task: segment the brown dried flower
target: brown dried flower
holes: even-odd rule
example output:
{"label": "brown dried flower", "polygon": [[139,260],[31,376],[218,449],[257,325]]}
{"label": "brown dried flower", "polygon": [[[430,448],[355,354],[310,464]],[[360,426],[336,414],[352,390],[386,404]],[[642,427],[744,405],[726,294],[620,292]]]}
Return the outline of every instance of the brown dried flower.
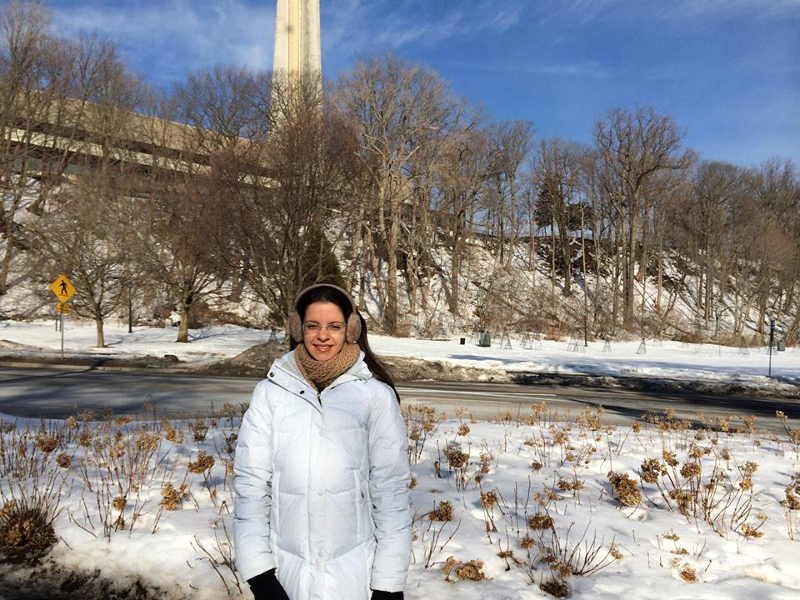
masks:
{"label": "brown dried flower", "polygon": [[497,496],[495,490],[491,490],[480,494],[480,501],[482,506],[486,508],[492,508],[496,505],[497,501]]}
{"label": "brown dried flower", "polygon": [[170,483],[166,483],[162,488],[161,494],[163,499],[160,502],[160,506],[167,510],[173,511],[178,509],[182,502],[184,500],[188,498],[188,491],[187,486],[184,482],[178,490]]}
{"label": "brown dried flower", "polygon": [[624,473],[616,473],[610,470],[607,476],[613,487],[617,498],[620,503],[627,506],[638,506],[641,501],[641,495],[637,482]]}
{"label": "brown dried flower", "polygon": [[443,501],[439,503],[438,508],[433,510],[428,514],[431,521],[452,521],[453,517],[453,506],[451,501]]}
{"label": "brown dried flower", "polygon": [[695,583],[698,581],[697,572],[692,567],[687,564],[684,564],[683,567],[679,573],[681,579],[688,583]]}
{"label": "brown dried flower", "polygon": [[71,465],[71,460],[70,456],[65,453],[62,453],[57,456],[56,461],[59,466],[65,469],[69,469]]}
{"label": "brown dried flower", "polygon": [[537,513],[533,515],[528,518],[528,525],[530,529],[535,530],[554,529],[554,523],[552,517],[546,514],[537,512]]}
{"label": "brown dried flower", "polygon": [[466,466],[469,455],[463,452],[458,445],[449,445],[447,449],[445,449],[444,453],[451,469],[458,469]]}
{"label": "brown dried flower", "polygon": [[483,561],[479,560],[471,560],[466,563],[460,563],[455,570],[458,577],[462,580],[480,581],[487,579],[486,575],[482,572],[483,565]]}
{"label": "brown dried flower", "polygon": [[701,476],[701,465],[697,462],[686,462],[682,467],[680,471],[681,476],[687,479]]}
{"label": "brown dried flower", "polygon": [[565,491],[579,491],[585,489],[585,483],[581,480],[574,476],[571,480],[560,478],[557,484],[560,490]]}
{"label": "brown dried flower", "polygon": [[36,443],[40,450],[45,453],[49,453],[55,450],[58,445],[59,441],[57,437],[48,435],[42,432],[37,436]]}
{"label": "brown dried flower", "polygon": [[204,451],[201,451],[194,462],[189,461],[188,470],[193,473],[203,473],[213,467],[215,462],[213,457]]}
{"label": "brown dried flower", "polygon": [[655,484],[658,482],[659,478],[664,472],[664,468],[661,462],[657,459],[646,459],[641,465],[640,469],[642,480],[649,484]]}

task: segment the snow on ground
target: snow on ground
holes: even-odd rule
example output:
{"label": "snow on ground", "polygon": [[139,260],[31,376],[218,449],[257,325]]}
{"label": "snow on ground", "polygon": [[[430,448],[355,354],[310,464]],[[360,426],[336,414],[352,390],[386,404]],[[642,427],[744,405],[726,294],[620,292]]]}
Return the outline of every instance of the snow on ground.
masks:
{"label": "snow on ground", "polygon": [[[642,354],[640,341],[611,343],[610,348],[602,341],[590,342],[587,349],[579,339],[577,345],[564,341],[541,340],[541,348],[532,340],[531,349],[524,349],[519,338],[511,338],[511,349],[503,349],[496,338],[490,348],[480,348],[468,338],[463,346],[458,340],[438,341],[370,335],[370,344],[378,354],[441,361],[457,366],[494,370],[545,373],[649,377],[711,382],[736,383],[760,387],[775,385],[767,376],[769,358],[765,348],[746,349],[674,342],[647,340]],[[93,348],[96,339],[94,323],[67,321],[65,329],[66,353],[109,357],[160,356],[171,353],[182,360],[195,362],[233,357],[253,345],[267,342],[270,332],[229,325],[208,327],[191,331],[191,344],[175,343],[177,332],[174,328],[136,328],[132,334],[127,333],[127,326],[111,323],[106,325],[106,348]],[[54,351],[60,350],[60,334],[55,332],[52,321],[17,322],[4,320],[0,324],[0,339]],[[800,350],[790,347],[786,352],[772,352],[772,373],[774,378],[790,384],[800,384]],[[35,355],[35,350],[4,349],[9,354]]]}
{"label": "snow on ground", "polygon": [[[548,597],[539,586],[565,585],[570,598],[613,599],[619,598],[733,600],[757,598],[784,600],[800,598],[800,497],[800,434],[773,436],[744,428],[745,433],[691,430],[665,416],[660,422],[623,427],[603,426],[601,413],[588,412],[570,424],[551,419],[544,404],[521,416],[509,415],[492,422],[475,422],[467,412],[444,419],[422,408],[406,408],[413,479],[414,556],[406,588],[406,598],[512,599]],[[237,410],[229,406],[224,413],[205,421],[124,421],[109,414],[99,421],[52,422],[46,425],[3,417],[0,487],[8,499],[11,486],[31,490],[30,480],[20,479],[18,463],[39,465],[36,470],[63,478],[60,512],[54,524],[58,541],[48,558],[69,569],[94,570],[123,586],[138,579],[167,593],[167,598],[205,600],[252,596],[237,589],[228,539],[232,519],[231,452],[240,421]],[[629,477],[617,481],[617,491],[610,481],[611,472]]]}
{"label": "snow on ground", "polygon": [[[190,343],[176,343],[177,328],[135,327],[133,333],[128,333],[127,324],[111,322],[104,326],[106,348],[96,348],[96,328],[93,322],[84,322],[67,319],[65,323],[64,336],[65,353],[71,355],[88,355],[102,357],[129,358],[148,355],[160,357],[166,354],[172,354],[184,361],[198,361],[233,357],[250,347],[268,341],[270,332],[231,325],[214,326],[190,330]],[[42,320],[27,322],[6,320],[0,322],[0,341],[5,340],[55,352],[61,350],[61,333],[55,331],[53,320]],[[10,353],[31,355],[31,350],[2,349]]]}

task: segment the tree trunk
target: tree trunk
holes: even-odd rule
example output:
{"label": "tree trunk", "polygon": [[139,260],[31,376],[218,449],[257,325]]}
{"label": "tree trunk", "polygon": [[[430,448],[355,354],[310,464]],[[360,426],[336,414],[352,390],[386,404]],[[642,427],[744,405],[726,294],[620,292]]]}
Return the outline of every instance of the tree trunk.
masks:
{"label": "tree trunk", "polygon": [[655,305],[657,312],[661,313],[661,301],[663,286],[663,268],[664,264],[663,255],[663,249],[660,244],[658,249],[657,270],[657,288],[656,301]]}
{"label": "tree trunk", "polygon": [[180,319],[178,335],[176,342],[183,343],[189,343],[189,312],[190,308],[188,304],[182,301],[180,308]]}
{"label": "tree trunk", "polygon": [[[13,204],[7,216],[5,230],[3,234],[5,238],[5,251],[0,268],[0,296],[4,295],[7,291],[7,286],[11,263],[14,251],[14,213],[16,208]],[[0,211],[3,209],[0,206]]]}
{"label": "tree trunk", "polygon": [[506,265],[507,269],[511,269],[514,252],[514,247],[516,242],[517,234],[516,209],[516,197],[515,174],[509,174],[509,190],[510,208],[509,212],[510,220],[509,249]]}
{"label": "tree trunk", "polygon": [[766,301],[767,303],[766,294],[762,294],[758,299],[758,307],[759,311],[758,324],[757,330],[759,334],[764,335],[765,333]]}
{"label": "tree trunk", "polygon": [[587,278],[586,255],[585,230],[584,215],[583,204],[581,207],[581,245],[582,267],[583,286],[584,296],[584,318],[588,320],[588,283]]}
{"label": "tree trunk", "polygon": [[619,286],[621,274],[624,251],[624,244],[623,246],[624,233],[624,221],[620,227],[615,227],[614,238],[614,249],[615,251],[612,281],[612,328],[615,329],[618,323],[619,311]]}
{"label": "tree trunk", "polygon": [[529,225],[530,240],[529,241],[529,266],[531,270],[532,278],[531,286],[532,292],[535,292],[536,286],[536,279],[537,257],[535,222],[531,217]]}
{"label": "tree trunk", "polygon": [[600,287],[601,255],[601,244],[598,233],[600,230],[595,219],[592,226],[593,240],[593,244],[595,256],[595,289],[593,297],[593,326],[596,326],[596,322],[598,314]]}
{"label": "tree trunk", "polygon": [[787,343],[793,343],[800,333],[800,299],[795,311],[795,315],[792,322],[788,327],[786,335]]}
{"label": "tree trunk", "polygon": [[638,271],[636,275],[636,280],[641,283],[645,281],[647,269],[647,259],[650,243],[650,216],[649,209],[646,205],[642,214],[642,223],[641,227],[642,231],[642,244],[641,259],[638,266]]}
{"label": "tree trunk", "polygon": [[389,228],[389,234],[387,242],[387,251],[388,255],[387,262],[388,271],[387,276],[386,323],[387,333],[392,334],[396,333],[398,322],[398,279],[397,275],[398,263],[397,259],[400,223],[400,199],[394,195],[391,200],[391,210],[390,214],[391,222]]}
{"label": "tree trunk", "polygon": [[562,260],[564,264],[564,285],[563,296],[567,297],[571,296],[571,281],[572,277],[571,260],[571,253],[569,231],[568,225],[563,232],[560,227],[559,238],[561,249]]}
{"label": "tree trunk", "polygon": [[708,324],[711,314],[711,310],[713,286],[713,274],[708,237],[706,234],[706,239],[704,251],[705,255],[705,283],[704,306],[704,324],[706,329],[708,329]]}
{"label": "tree trunk", "polygon": [[460,272],[460,239],[458,231],[453,232],[454,240],[452,245],[453,249],[451,264],[451,284],[450,307],[450,311],[454,316],[459,316],[459,285],[458,281]]}
{"label": "tree trunk", "polygon": [[97,338],[96,348],[105,348],[104,337],[104,322],[102,318],[95,318]]}
{"label": "tree trunk", "polygon": [[628,252],[625,255],[627,260],[625,266],[624,292],[623,323],[626,329],[630,329],[633,323],[635,270],[636,262],[637,235],[639,226],[638,221],[638,203],[633,199],[633,204],[630,209],[629,220],[629,229],[627,239]]}
{"label": "tree trunk", "polygon": [[555,308],[555,294],[556,278],[555,259],[556,253],[555,230],[555,221],[551,221],[551,272],[551,300],[553,311]]}

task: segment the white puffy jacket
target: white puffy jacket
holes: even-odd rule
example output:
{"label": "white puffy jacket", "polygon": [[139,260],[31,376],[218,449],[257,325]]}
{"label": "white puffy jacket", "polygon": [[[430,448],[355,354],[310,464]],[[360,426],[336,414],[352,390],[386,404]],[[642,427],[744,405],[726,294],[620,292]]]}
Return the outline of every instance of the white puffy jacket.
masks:
{"label": "white puffy jacket", "polygon": [[407,438],[399,405],[391,388],[373,377],[361,355],[355,364],[319,394],[302,377],[291,351],[274,362],[266,379],[257,384],[241,425],[235,456],[235,503],[234,536],[237,569],[244,581],[276,567],[277,577],[291,600],[368,600],[371,588],[393,592],[403,590],[411,555],[411,522],[408,485],[410,475],[406,451]]}

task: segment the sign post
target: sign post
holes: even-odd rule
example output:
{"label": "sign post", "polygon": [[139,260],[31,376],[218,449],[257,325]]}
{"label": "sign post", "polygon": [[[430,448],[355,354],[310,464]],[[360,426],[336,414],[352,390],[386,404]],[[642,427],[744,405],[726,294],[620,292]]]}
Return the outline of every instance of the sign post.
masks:
{"label": "sign post", "polygon": [[60,275],[56,280],[51,283],[50,288],[53,293],[57,296],[60,301],[56,305],[56,311],[60,317],[61,341],[61,358],[64,359],[64,314],[70,312],[70,305],[66,303],[76,292],[75,288],[65,275]]}

